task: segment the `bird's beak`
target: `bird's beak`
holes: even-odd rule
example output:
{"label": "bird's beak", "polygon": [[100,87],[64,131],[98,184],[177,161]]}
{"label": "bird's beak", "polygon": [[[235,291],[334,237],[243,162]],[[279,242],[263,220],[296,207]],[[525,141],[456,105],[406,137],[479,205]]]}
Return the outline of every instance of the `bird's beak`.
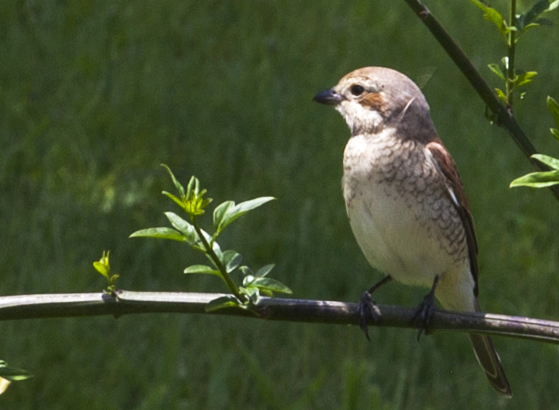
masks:
{"label": "bird's beak", "polygon": [[343,96],[339,94],[332,88],[321,92],[314,96],[313,100],[319,103],[327,105],[331,105],[335,106],[341,103]]}

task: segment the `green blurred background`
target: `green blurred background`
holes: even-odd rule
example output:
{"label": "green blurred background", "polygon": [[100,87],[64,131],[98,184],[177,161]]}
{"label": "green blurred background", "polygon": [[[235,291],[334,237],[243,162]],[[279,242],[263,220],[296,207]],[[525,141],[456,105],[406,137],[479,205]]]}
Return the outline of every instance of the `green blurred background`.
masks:
{"label": "green blurred background", "polygon": [[[273,276],[291,287],[295,297],[353,301],[379,277],[367,264],[350,232],[340,190],[342,152],[349,134],[343,119],[335,112],[312,102],[313,94],[336,83],[347,72],[366,65],[392,66],[417,80],[434,73],[424,88],[437,129],[459,165],[476,221],[480,252],[480,301],[485,311],[558,320],[559,258],[557,243],[559,208],[549,192],[508,188],[509,181],[532,170],[505,132],[489,124],[483,115],[484,105],[430,34],[402,1],[338,0],[121,1],[1,0],[0,5],[0,249],[1,294],[101,291],[104,281],[90,265],[110,248],[113,269],[120,273],[119,287],[131,290],[162,291],[225,291],[215,277],[183,276],[183,267],[204,261],[199,255],[174,242],[126,238],[134,230],[167,224],[162,212],[175,208],[159,191],[173,189],[160,163],[168,163],[183,182],[195,174],[217,202],[271,195],[279,198],[232,226],[222,239],[222,247],[240,250],[249,266],[277,263]],[[272,323],[237,318],[176,315],[112,317],[1,322],[0,358],[36,374],[34,379],[13,385],[0,399],[1,409],[495,409],[552,409],[559,400],[559,353],[556,346],[503,338],[495,340],[516,396],[508,402],[496,396],[478,367],[465,335],[440,333],[417,342],[415,330],[375,329],[369,344],[357,327]],[[558,149],[547,130],[554,124],[544,104],[547,94],[559,98],[558,27],[533,30],[519,41],[518,67],[540,72],[525,100],[516,106],[519,121],[541,151],[558,157]],[[497,86],[485,64],[499,61],[505,49],[495,29],[469,1],[427,3],[493,85]],[[426,291],[393,284],[375,295],[378,303],[417,305]],[[509,2],[495,1],[504,13]],[[549,16],[559,25],[558,12]],[[532,2],[521,2],[521,11]]]}

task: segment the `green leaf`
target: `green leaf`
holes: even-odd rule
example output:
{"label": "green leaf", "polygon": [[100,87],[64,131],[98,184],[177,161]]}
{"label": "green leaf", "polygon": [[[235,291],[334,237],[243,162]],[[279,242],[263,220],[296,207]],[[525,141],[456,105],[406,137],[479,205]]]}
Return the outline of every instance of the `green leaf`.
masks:
{"label": "green leaf", "polygon": [[96,261],[97,262],[93,262],[93,265],[96,270],[101,274],[108,279],[109,277],[109,272],[106,265],[100,262]]}
{"label": "green leaf", "polygon": [[559,170],[559,159],[554,158],[546,155],[540,154],[533,154],[532,157],[545,164],[555,170]]}
{"label": "green leaf", "polygon": [[251,286],[255,286],[262,290],[284,293],[288,294],[292,294],[292,290],[278,281],[270,278],[259,277],[254,279],[251,284]]}
{"label": "green leaf", "polygon": [[546,12],[552,11],[558,7],[559,7],[559,0],[556,0],[552,2],[546,11],[548,11]]}
{"label": "green leaf", "polygon": [[505,80],[505,76],[501,68],[498,64],[489,64],[488,66],[490,70],[494,72],[500,79]]}
{"label": "green leaf", "polygon": [[237,268],[238,268],[242,261],[242,255],[238,253],[234,256],[234,258],[230,260],[226,266],[226,269],[227,273],[231,273],[232,272]]}
{"label": "green leaf", "polygon": [[217,232],[218,231],[221,224],[225,215],[231,206],[235,207],[235,203],[232,201],[225,201],[215,208],[213,215],[213,220],[214,228]]}
{"label": "green leaf", "polygon": [[176,214],[172,212],[165,212],[165,215],[169,220],[174,227],[182,233],[187,241],[191,243],[195,243],[199,241],[198,235],[193,225],[188,222]]}
{"label": "green leaf", "polygon": [[242,281],[243,286],[248,287],[250,286],[255,279],[256,277],[252,275],[246,275],[243,279],[243,283]]}
{"label": "green leaf", "polygon": [[559,141],[559,129],[557,129],[551,128],[550,131],[551,132],[553,137],[558,141]]}
{"label": "green leaf", "polygon": [[239,287],[240,292],[248,297],[252,303],[256,304],[258,302],[260,295],[260,290],[256,287],[246,287],[248,288],[243,287]]}
{"label": "green leaf", "polygon": [[193,176],[192,176],[187,186],[186,195],[186,199],[191,199],[191,197],[196,195],[198,192],[199,187],[199,183],[198,179]]}
{"label": "green leaf", "polygon": [[229,273],[236,269],[241,264],[242,260],[242,255],[232,250],[227,250],[222,253],[222,258],[220,258],[221,261],[226,268],[227,273]]}
{"label": "green leaf", "polygon": [[507,102],[507,98],[505,94],[501,89],[497,88],[495,91],[497,95],[497,97],[504,101],[506,104]]}
{"label": "green leaf", "polygon": [[259,289],[256,287],[246,287],[240,286],[239,289],[240,293],[247,295],[251,299],[254,295],[259,293]]}
{"label": "green leaf", "polygon": [[171,228],[165,227],[159,227],[155,228],[150,228],[137,231],[133,233],[129,236],[130,238],[137,237],[146,237],[155,238],[168,239],[177,241],[181,242],[185,242],[186,240],[185,236],[179,232]]}
{"label": "green leaf", "polygon": [[232,295],[228,295],[221,297],[217,298],[209,302],[205,307],[205,312],[210,312],[215,311],[220,309],[232,307],[245,308],[242,303],[239,299]]}
{"label": "green leaf", "polygon": [[516,179],[511,182],[510,187],[514,187],[523,186],[535,188],[541,188],[548,187],[554,185],[559,184],[559,171],[547,171],[545,172],[536,172],[528,174],[522,177]]}
{"label": "green leaf", "polygon": [[184,188],[180,183],[175,177],[170,168],[165,164],[161,164],[161,166],[165,168],[169,174],[172,180],[175,187],[179,193],[181,197],[181,198],[185,198],[185,192]]}
{"label": "green leaf", "polygon": [[517,26],[520,30],[524,31],[526,27],[532,23],[545,11],[550,7],[549,0],[540,0],[533,4],[533,5],[527,12],[518,16],[517,21]]}
{"label": "green leaf", "polygon": [[525,72],[518,75],[514,80],[514,84],[518,87],[526,84],[532,81],[532,80],[537,74],[537,72],[533,71],[528,71],[530,72]]}
{"label": "green leaf", "polygon": [[255,199],[246,201],[238,204],[238,205],[229,206],[227,210],[222,218],[221,222],[217,229],[220,232],[226,227],[233,222],[248,212],[270,201],[276,199],[272,197],[261,197]]}
{"label": "green leaf", "polygon": [[210,274],[214,275],[219,276],[221,277],[221,273],[218,271],[206,265],[192,265],[194,266],[187,267],[184,271],[185,274]]}
{"label": "green leaf", "polygon": [[469,0],[477,5],[481,9],[485,12],[483,17],[487,20],[493,22],[499,31],[501,35],[502,35],[504,39],[509,30],[506,22],[503,18],[501,14],[495,9],[489,6],[484,4],[478,0]]}
{"label": "green leaf", "polygon": [[555,99],[550,96],[548,96],[546,100],[547,106],[551,113],[558,128],[559,128],[559,104]]}
{"label": "green leaf", "polygon": [[4,378],[10,381],[20,381],[28,379],[34,376],[31,373],[25,370],[12,367],[8,366],[6,362],[2,360],[0,363],[0,377]]}
{"label": "green leaf", "polygon": [[271,291],[264,289],[259,289],[259,292],[265,295],[265,296],[272,297],[274,296],[272,291]]}
{"label": "green leaf", "polygon": [[162,193],[171,199],[178,205],[183,209],[185,209],[185,204],[182,200],[178,198],[174,195],[166,191],[162,191]]}
{"label": "green leaf", "polygon": [[235,212],[244,214],[270,201],[275,200],[275,198],[273,197],[261,197],[255,199],[242,202],[235,206]]}
{"label": "green leaf", "polygon": [[[540,26],[540,24],[535,23],[531,23],[524,27],[522,30],[524,33],[531,29],[535,28]],[[519,38],[515,39],[518,40],[518,39]]]}
{"label": "green leaf", "polygon": [[259,269],[257,273],[256,272],[256,276],[260,277],[264,277],[268,275],[268,274],[275,266],[275,264],[268,264]]}
{"label": "green leaf", "polygon": [[110,268],[110,260],[109,262],[110,251],[103,251],[101,259],[98,261],[93,262],[93,265],[96,270],[102,275],[108,279],[109,279],[111,269]]}

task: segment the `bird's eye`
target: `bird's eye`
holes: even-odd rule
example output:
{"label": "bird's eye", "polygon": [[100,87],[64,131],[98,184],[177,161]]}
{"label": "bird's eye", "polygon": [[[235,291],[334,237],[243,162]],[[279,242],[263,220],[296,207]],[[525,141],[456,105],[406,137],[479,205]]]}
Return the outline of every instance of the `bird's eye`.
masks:
{"label": "bird's eye", "polygon": [[363,86],[359,85],[353,85],[352,87],[351,85],[350,91],[354,96],[358,96],[362,94],[365,90]]}

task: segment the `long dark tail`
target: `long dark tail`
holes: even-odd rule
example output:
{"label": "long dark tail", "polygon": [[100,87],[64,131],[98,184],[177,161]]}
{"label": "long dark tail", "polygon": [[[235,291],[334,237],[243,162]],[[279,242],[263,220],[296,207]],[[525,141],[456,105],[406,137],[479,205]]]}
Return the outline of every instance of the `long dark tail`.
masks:
{"label": "long dark tail", "polygon": [[485,335],[469,334],[469,335],[474,351],[479,363],[483,369],[492,387],[501,395],[508,398],[512,398],[512,392],[497,352],[490,337]]}

